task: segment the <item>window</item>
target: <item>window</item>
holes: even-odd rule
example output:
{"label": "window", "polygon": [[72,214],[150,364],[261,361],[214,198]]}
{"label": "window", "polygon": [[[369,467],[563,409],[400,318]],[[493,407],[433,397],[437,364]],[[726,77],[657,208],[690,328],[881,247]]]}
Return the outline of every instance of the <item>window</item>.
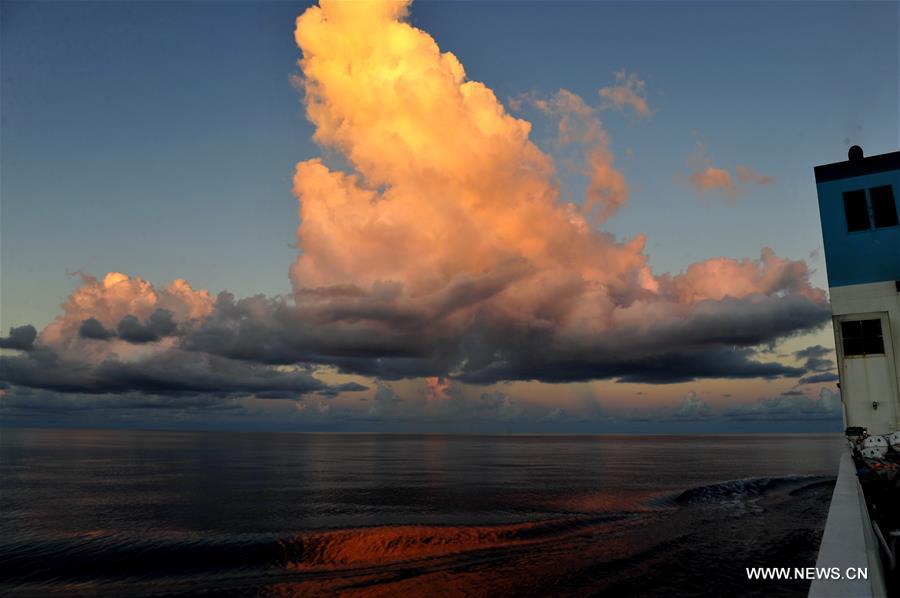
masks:
{"label": "window", "polygon": [[888,227],[898,225],[898,218],[891,186],[888,185],[869,189],[869,195],[871,200],[874,224],[876,228]]}
{"label": "window", "polygon": [[868,209],[865,191],[863,190],[846,191],[843,195],[844,206],[848,229],[848,232],[852,232],[870,229]]}
{"label": "window", "polygon": [[[867,201],[866,191],[861,189],[848,191],[843,194],[844,209],[848,228],[848,232],[870,230],[873,223],[875,228],[898,226],[898,216],[891,185],[869,188]],[[870,201],[871,203],[871,221],[870,218]]]}
{"label": "window", "polygon": [[841,332],[844,356],[871,355],[884,354],[884,343],[882,335],[881,320],[877,319],[846,321],[841,322]]}

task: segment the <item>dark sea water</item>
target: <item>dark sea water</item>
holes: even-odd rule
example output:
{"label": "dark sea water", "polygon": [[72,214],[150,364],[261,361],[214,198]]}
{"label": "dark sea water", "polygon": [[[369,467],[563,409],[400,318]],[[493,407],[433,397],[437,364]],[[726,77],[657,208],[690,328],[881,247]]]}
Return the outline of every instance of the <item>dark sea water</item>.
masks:
{"label": "dark sea water", "polygon": [[745,566],[813,566],[843,443],[838,435],[659,437],[635,436],[517,436],[339,435],[4,429],[0,431],[0,595],[44,595],[63,591],[79,595],[164,595],[198,593],[214,595],[414,595],[805,596],[809,583],[747,581]]}

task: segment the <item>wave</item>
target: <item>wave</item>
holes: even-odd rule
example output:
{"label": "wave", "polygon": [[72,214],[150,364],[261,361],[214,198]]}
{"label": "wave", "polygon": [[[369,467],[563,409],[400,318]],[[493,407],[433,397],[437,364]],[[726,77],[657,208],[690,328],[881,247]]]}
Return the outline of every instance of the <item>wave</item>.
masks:
{"label": "wave", "polygon": [[516,524],[464,526],[405,525],[348,529],[304,533],[278,542],[284,552],[284,564],[289,568],[309,571],[368,566],[427,559],[494,549],[526,546],[557,540],[589,528],[593,529],[626,517],[620,516],[554,519]]}
{"label": "wave", "polygon": [[684,491],[675,497],[674,502],[679,505],[727,503],[743,502],[763,496],[773,491],[790,487],[795,488],[804,487],[811,484],[818,484],[827,483],[833,479],[826,476],[802,475],[790,475],[777,477],[759,477],[731,480],[693,488]]}
{"label": "wave", "polygon": [[526,547],[555,542],[588,529],[599,531],[608,525],[628,517],[610,515],[600,517],[551,519],[513,524],[483,525],[409,525],[313,530],[290,535],[236,535],[214,538],[184,534],[137,538],[115,533],[89,533],[72,538],[37,539],[0,544],[0,586],[8,585],[95,580],[120,581],[154,578],[184,579],[195,576],[254,575],[282,572],[315,573],[388,566]]}
{"label": "wave", "polygon": [[[700,596],[708,591],[710,576],[733,586],[745,581],[726,566],[712,566],[720,558],[752,558],[735,550],[735,531],[767,540],[738,545],[781,551],[799,536],[800,552],[792,548],[791,557],[814,563],[817,535],[808,531],[822,522],[828,478],[821,476],[789,476],[733,480],[689,489],[672,498],[666,508],[638,513],[582,514],[521,522],[478,525],[401,525],[304,530],[297,533],[209,535],[208,531],[136,536],[105,530],[65,537],[38,537],[0,544],[0,593],[41,596],[54,592],[121,596],[187,594],[202,586],[206,592],[242,596],[309,596],[341,594],[379,596],[441,594],[505,595],[574,593],[578,594],[657,595],[662,588]],[[779,500],[765,516],[734,519],[732,511],[714,508],[716,504],[749,500],[776,491],[790,500]],[[705,567],[711,572],[700,581],[690,572]],[[666,567],[666,563],[693,563],[691,567]],[[698,504],[700,509],[677,507]]]}

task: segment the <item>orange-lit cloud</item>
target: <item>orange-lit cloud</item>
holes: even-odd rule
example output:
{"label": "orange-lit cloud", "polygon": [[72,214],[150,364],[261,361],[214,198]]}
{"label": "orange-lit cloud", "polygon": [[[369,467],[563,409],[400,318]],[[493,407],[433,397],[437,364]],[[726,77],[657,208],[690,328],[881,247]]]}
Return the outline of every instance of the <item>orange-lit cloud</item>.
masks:
{"label": "orange-lit cloud", "polygon": [[425,377],[426,387],[426,396],[429,401],[437,400],[442,401],[448,400],[448,394],[447,394],[451,387],[451,383],[448,379],[441,377]]}
{"label": "orange-lit cloud", "polygon": [[[481,83],[466,80],[463,68],[451,53],[441,53],[431,36],[395,18],[403,11],[375,9],[364,4],[355,9],[326,2],[298,18],[296,36],[303,53],[302,65],[309,117],[317,127],[316,140],[341,150],[356,170],[355,175],[331,171],[318,159],[298,164],[295,187],[301,206],[298,240],[302,253],[292,271],[295,289],[353,283],[365,287],[377,281],[399,282],[412,297],[436,292],[462,277],[479,277],[519,263],[560,283],[578,279],[619,286],[635,276],[652,287],[641,238],[623,245],[589,229],[576,206],[559,203],[552,160],[529,141],[530,123],[509,116],[490,90]],[[575,95],[561,92],[554,97],[551,109],[560,114],[560,136],[567,141],[575,132],[569,127],[573,118],[589,116],[589,111]],[[532,308],[533,276],[528,276],[509,300]],[[589,130],[582,139],[600,141],[600,130]],[[359,23],[366,23],[367,33],[360,42]],[[603,180],[601,175],[595,185],[598,203]],[[616,193],[625,186],[618,176]],[[595,260],[604,256],[602,268]]]}
{"label": "orange-lit cloud", "polygon": [[[299,202],[298,257],[289,270],[294,293],[289,299],[258,296],[237,300],[226,292],[215,298],[181,280],[159,290],[142,279],[112,272],[101,281],[87,276],[63,306],[63,314],[41,333],[35,349],[9,361],[15,384],[69,392],[103,392],[104,386],[130,392],[207,392],[218,377],[227,376],[234,391],[276,398],[359,389],[359,385],[328,387],[309,373],[321,365],[378,379],[370,413],[384,418],[405,408],[387,380],[423,377],[430,409],[451,404],[456,381],[481,384],[507,380],[563,381],[604,379],[657,383],[709,378],[802,376],[804,369],[756,360],[755,348],[827,323],[829,311],[824,292],[811,286],[806,262],[781,258],[765,248],[758,259],[710,258],[674,275],[653,273],[642,236],[621,240],[597,227],[627,204],[629,184],[614,164],[610,141],[594,109],[567,89],[531,102],[557,121],[558,145],[581,150],[587,185],[582,202],[562,201],[554,161],[530,140],[531,124],[510,115],[485,84],[469,80],[455,55],[441,51],[432,37],[406,22],[407,2],[323,2],[297,18],[295,36],[302,54],[300,83],[316,142],[345,158],[343,170],[318,157],[297,164],[292,188]],[[484,394],[478,408],[506,417],[519,411],[507,396]],[[73,366],[48,370],[47,350],[64,356]],[[762,184],[765,177],[739,168],[738,182]],[[637,94],[644,86],[622,72],[623,84]]]}
{"label": "orange-lit cloud", "polygon": [[704,169],[692,172],[690,176],[691,182],[698,191],[702,193],[711,190],[717,190],[728,196],[732,196],[737,193],[737,189],[731,176],[728,171],[719,168],[707,167]]}
{"label": "orange-lit cloud", "polygon": [[63,314],[59,316],[41,332],[40,339],[43,343],[55,346],[66,343],[78,337],[78,329],[85,320],[92,318],[105,328],[114,329],[129,315],[140,321],[149,320],[157,310],[169,311],[176,322],[187,322],[208,316],[213,310],[213,299],[206,290],[195,291],[184,279],[178,279],[163,288],[156,288],[148,281],[116,272],[110,272],[102,280],[81,274],[82,285],[62,303]]}
{"label": "orange-lit cloud", "polygon": [[[590,350],[602,337],[639,314],[650,323],[687,316],[698,302],[795,291],[821,306],[825,295],[809,286],[805,264],[780,259],[767,251],[759,261],[719,258],[693,266],[679,277],[654,276],[648,265],[642,236],[621,243],[593,227],[626,203],[628,184],[613,166],[608,140],[593,110],[577,95],[563,89],[547,99],[530,99],[539,110],[558,119],[558,143],[585,146],[590,184],[581,206],[560,201],[553,161],[529,140],[530,123],[510,116],[486,85],[466,79],[462,64],[450,53],[441,51],[429,35],[402,20],[404,5],[343,4],[324,1],[298,18],[295,36],[304,56],[300,62],[308,114],[319,142],[343,153],[353,170],[349,173],[332,170],[318,158],[298,164],[293,188],[300,202],[299,256],[291,271],[299,302],[308,304],[330,293],[333,300],[346,303],[347,295],[326,289],[356,288],[354,307],[359,320],[368,312],[360,306],[373,297],[422,315],[442,339],[465,336],[479,317],[487,329],[494,325],[548,331],[548,342]],[[464,301],[450,301],[459,285],[478,281],[491,289]],[[471,357],[461,356],[460,368],[473,367]]]}
{"label": "orange-lit cloud", "polygon": [[751,295],[769,296],[781,292],[803,296],[814,302],[825,302],[824,291],[810,286],[805,280],[808,275],[808,268],[804,262],[778,258],[770,248],[764,248],[759,260],[737,260],[720,257],[710,259],[690,265],[685,272],[671,278],[664,277],[668,291],[679,303],[691,303],[706,300],[721,300],[727,297],[743,297]]}
{"label": "orange-lit cloud", "polygon": [[634,73],[628,73],[623,69],[615,73],[615,85],[604,87],[599,90],[599,95],[607,100],[606,107],[622,110],[626,108],[632,109],[635,115],[640,118],[649,117],[652,113],[645,96],[646,83]]}
{"label": "orange-lit cloud", "polygon": [[579,211],[591,223],[602,223],[612,216],[627,203],[629,188],[624,176],[613,164],[614,157],[610,148],[610,141],[594,109],[586,104],[581,97],[565,89],[561,89],[549,99],[534,99],[533,102],[538,109],[557,120],[558,135],[557,144],[560,148],[571,145],[578,146],[586,156],[581,171],[589,182]]}
{"label": "orange-lit cloud", "polygon": [[726,200],[733,201],[739,196],[747,192],[752,185],[760,186],[769,184],[775,181],[773,177],[760,174],[748,166],[738,164],[735,169],[736,179],[727,170],[712,166],[712,159],[708,156],[706,144],[697,142],[695,153],[688,158],[688,165],[693,169],[687,179],[701,197],[708,192],[717,193]]}
{"label": "orange-lit cloud", "polygon": [[741,165],[737,165],[736,170],[739,181],[743,183],[753,183],[759,185],[763,185],[771,183],[774,181],[774,177],[759,174],[749,167]]}

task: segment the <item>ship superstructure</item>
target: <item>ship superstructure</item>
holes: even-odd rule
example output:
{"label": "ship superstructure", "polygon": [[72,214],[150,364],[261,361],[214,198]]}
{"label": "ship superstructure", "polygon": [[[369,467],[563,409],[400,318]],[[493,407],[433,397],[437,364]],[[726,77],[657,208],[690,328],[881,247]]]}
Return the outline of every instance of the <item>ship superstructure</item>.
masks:
{"label": "ship superstructure", "polygon": [[900,248],[900,151],[866,158],[860,146],[852,146],[845,161],[815,167],[815,173],[832,312],[841,395],[849,449],[842,462],[817,563],[818,567],[868,567],[867,579],[813,581],[809,596],[885,596],[900,593],[897,576],[897,547],[900,542],[900,400]]}

